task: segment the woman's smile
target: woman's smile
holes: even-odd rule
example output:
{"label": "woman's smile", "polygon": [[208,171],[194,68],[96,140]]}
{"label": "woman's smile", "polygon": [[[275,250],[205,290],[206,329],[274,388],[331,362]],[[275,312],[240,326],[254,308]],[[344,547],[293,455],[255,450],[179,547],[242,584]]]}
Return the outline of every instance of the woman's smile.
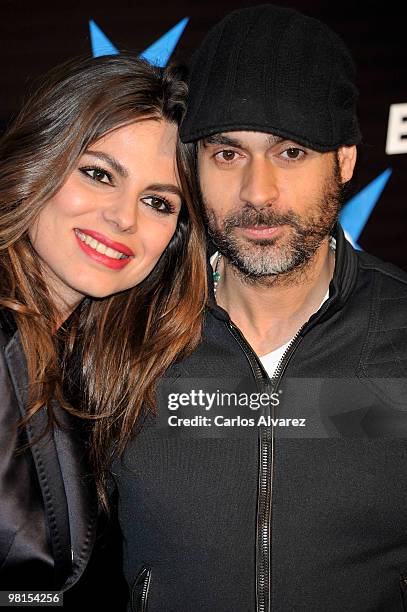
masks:
{"label": "woman's smile", "polygon": [[134,257],[134,252],[124,244],[113,241],[101,234],[92,230],[82,230],[75,227],[74,232],[79,245],[85,254],[95,261],[112,269],[115,270],[124,268]]}

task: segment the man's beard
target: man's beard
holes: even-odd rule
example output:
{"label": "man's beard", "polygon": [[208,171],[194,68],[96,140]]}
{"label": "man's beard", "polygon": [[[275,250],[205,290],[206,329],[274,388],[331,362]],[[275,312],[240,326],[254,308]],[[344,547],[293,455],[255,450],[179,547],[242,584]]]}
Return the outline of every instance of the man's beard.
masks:
{"label": "man's beard", "polygon": [[[320,195],[313,203],[307,216],[300,216],[292,210],[280,214],[272,205],[262,208],[258,208],[249,203],[227,215],[219,226],[215,213],[204,199],[209,236],[218,250],[247,281],[269,284],[296,276],[305,268],[323,242],[329,235],[337,219],[346,191],[340,180],[339,164],[336,157],[334,171],[325,184]],[[235,228],[255,227],[256,226],[267,226],[272,227],[285,226],[282,235],[278,231],[276,236],[265,239],[248,238],[236,235]]]}

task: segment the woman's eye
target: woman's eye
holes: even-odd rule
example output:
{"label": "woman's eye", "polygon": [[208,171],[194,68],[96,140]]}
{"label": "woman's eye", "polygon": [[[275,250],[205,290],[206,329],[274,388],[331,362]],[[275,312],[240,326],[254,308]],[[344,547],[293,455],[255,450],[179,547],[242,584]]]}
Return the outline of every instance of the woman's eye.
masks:
{"label": "woman's eye", "polygon": [[175,207],[165,198],[155,196],[143,197],[142,200],[148,206],[161,213],[171,214],[175,211]]}
{"label": "woman's eye", "polygon": [[[294,147],[290,147],[281,153],[281,154],[285,160],[290,161],[295,161],[303,158],[306,154],[304,150]],[[283,155],[286,154],[286,156]]]}
{"label": "woman's eye", "polygon": [[99,168],[91,167],[86,168],[82,168],[80,169],[85,175],[98,182],[110,184],[112,183],[112,178],[111,174],[104,170]]}
{"label": "woman's eye", "polygon": [[237,155],[235,151],[231,150],[223,150],[216,153],[215,156],[216,159],[221,162],[229,162],[234,161],[234,160],[236,156]]}

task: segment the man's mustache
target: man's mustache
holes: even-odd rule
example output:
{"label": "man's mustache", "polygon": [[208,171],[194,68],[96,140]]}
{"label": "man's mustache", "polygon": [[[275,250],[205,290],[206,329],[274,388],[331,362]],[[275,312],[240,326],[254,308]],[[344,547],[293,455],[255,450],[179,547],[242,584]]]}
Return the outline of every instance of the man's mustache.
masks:
{"label": "man's mustache", "polygon": [[244,228],[258,226],[275,227],[283,225],[289,225],[298,228],[301,226],[298,216],[291,211],[283,214],[275,211],[276,210],[258,210],[253,207],[247,207],[233,214],[231,214],[224,218],[223,223],[223,228],[226,230],[235,227]]}

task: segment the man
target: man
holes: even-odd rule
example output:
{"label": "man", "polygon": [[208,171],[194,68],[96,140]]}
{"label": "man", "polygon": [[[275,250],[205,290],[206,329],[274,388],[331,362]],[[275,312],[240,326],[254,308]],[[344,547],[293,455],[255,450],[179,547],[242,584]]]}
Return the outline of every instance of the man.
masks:
{"label": "man", "polygon": [[[214,281],[201,344],[193,354],[171,368],[159,387],[158,420],[151,419],[113,468],[120,497],[120,520],[125,542],[125,572],[130,585],[132,610],[187,612],[394,611],[407,607],[407,445],[406,440],[407,274],[351,247],[336,220],[354,168],[360,135],[355,110],[357,98],[352,60],[342,41],[322,23],[286,8],[266,5],[233,12],[211,30],[194,56],[190,81],[190,103],[180,136],[196,148],[200,184],[209,233],[218,251],[212,259]],[[234,405],[222,405],[221,390],[234,397]],[[245,393],[251,403],[240,402]]]}

